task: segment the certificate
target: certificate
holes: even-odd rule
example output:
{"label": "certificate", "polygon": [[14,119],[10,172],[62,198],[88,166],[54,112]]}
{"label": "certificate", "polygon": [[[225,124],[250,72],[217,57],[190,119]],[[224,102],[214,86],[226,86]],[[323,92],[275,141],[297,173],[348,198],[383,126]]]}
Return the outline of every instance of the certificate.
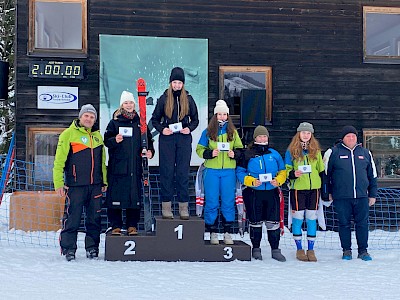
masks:
{"label": "certificate", "polygon": [[132,137],[133,133],[133,128],[131,127],[119,127],[119,134],[120,134],[125,137]]}
{"label": "certificate", "polygon": [[264,174],[259,174],[259,180],[262,182],[268,182],[272,181],[272,175],[271,173],[268,173]]}
{"label": "certificate", "polygon": [[230,146],[228,142],[217,142],[217,149],[221,151],[228,151],[230,150]]}
{"label": "certificate", "polygon": [[302,171],[304,173],[311,173],[311,165],[301,165],[303,166],[298,166],[298,170]]}
{"label": "certificate", "polygon": [[182,129],[182,123],[180,122],[178,123],[170,124],[169,127],[170,130],[175,133],[178,132],[180,132]]}

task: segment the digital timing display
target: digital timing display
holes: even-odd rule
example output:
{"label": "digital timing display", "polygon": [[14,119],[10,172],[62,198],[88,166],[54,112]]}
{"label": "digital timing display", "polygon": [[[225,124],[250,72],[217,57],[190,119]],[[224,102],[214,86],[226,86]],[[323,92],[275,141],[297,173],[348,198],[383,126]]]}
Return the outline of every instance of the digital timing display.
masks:
{"label": "digital timing display", "polygon": [[80,62],[71,62],[49,61],[35,61],[29,63],[29,77],[34,78],[53,78],[58,79],[56,78],[77,79],[84,79],[84,63]]}

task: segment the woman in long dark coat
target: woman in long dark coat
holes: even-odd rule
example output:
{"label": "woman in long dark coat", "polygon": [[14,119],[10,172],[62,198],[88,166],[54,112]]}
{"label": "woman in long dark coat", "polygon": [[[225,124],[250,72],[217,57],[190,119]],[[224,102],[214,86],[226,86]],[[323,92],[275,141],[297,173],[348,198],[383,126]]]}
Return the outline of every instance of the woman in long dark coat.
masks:
{"label": "woman in long dark coat", "polygon": [[[111,224],[113,235],[121,235],[121,229],[123,225],[122,213],[122,209],[126,209],[126,226],[128,235],[137,235],[137,225],[140,218],[141,196],[141,182],[142,168],[141,159],[140,119],[135,109],[136,103],[133,94],[124,90],[121,95],[120,106],[114,114],[113,118],[108,125],[104,137],[104,142],[108,149],[109,158],[108,167],[108,188],[106,200],[108,211],[108,218]],[[146,154],[147,158],[152,158],[154,154],[153,142],[151,134],[148,129],[148,149]]]}

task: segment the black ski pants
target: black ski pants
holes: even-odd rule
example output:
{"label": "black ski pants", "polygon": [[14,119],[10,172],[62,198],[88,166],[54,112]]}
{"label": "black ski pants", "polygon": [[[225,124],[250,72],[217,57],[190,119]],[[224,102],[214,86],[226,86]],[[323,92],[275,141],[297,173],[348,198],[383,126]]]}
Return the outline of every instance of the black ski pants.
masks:
{"label": "black ski pants", "polygon": [[[160,198],[162,202],[173,201],[174,191],[174,180],[175,178],[178,200],[180,202],[189,202],[189,180],[190,164],[192,149],[191,145],[192,143],[192,138],[191,134],[175,133],[171,135],[160,135],[159,142],[159,157],[160,179]],[[173,177],[176,170],[176,178]]]}
{"label": "black ski pants", "polygon": [[262,237],[262,223],[266,222],[268,241],[270,244],[272,250],[278,249],[280,238],[280,230],[279,226],[280,216],[280,203],[279,192],[277,189],[269,190],[255,190],[251,188],[246,188],[243,192],[243,199],[245,204],[247,216],[250,223],[250,238],[254,248],[259,248]]}
{"label": "black ski pants", "polygon": [[98,184],[92,185],[71,187],[67,190],[66,197],[66,202],[62,230],[60,234],[60,244],[63,255],[69,250],[77,251],[77,240],[78,230],[80,226],[83,207],[86,207],[85,229],[86,227],[85,248],[87,250],[95,248],[97,250],[100,242],[101,222],[102,190],[102,184]]}
{"label": "black ski pants", "polygon": [[[123,226],[123,219],[122,212],[123,210],[119,208],[108,208],[107,211],[108,219],[113,229],[118,228],[122,228]],[[140,208],[127,208],[126,210],[125,208],[126,224],[126,228],[133,227],[138,227],[138,223],[140,219]]]}

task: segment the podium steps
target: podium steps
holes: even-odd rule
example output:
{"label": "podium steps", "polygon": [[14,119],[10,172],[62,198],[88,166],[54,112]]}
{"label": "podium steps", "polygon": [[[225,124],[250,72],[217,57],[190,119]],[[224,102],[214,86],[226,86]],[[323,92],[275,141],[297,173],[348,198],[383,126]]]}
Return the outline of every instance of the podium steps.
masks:
{"label": "podium steps", "polygon": [[154,235],[120,236],[106,235],[105,246],[105,260],[110,261],[187,261],[226,262],[236,260],[247,261],[251,261],[251,246],[241,241],[234,241],[234,245],[225,245],[221,240],[219,245],[211,245],[209,241],[204,241],[204,220],[194,217],[189,220],[171,219],[163,219],[160,217],[156,217],[156,231]]}

